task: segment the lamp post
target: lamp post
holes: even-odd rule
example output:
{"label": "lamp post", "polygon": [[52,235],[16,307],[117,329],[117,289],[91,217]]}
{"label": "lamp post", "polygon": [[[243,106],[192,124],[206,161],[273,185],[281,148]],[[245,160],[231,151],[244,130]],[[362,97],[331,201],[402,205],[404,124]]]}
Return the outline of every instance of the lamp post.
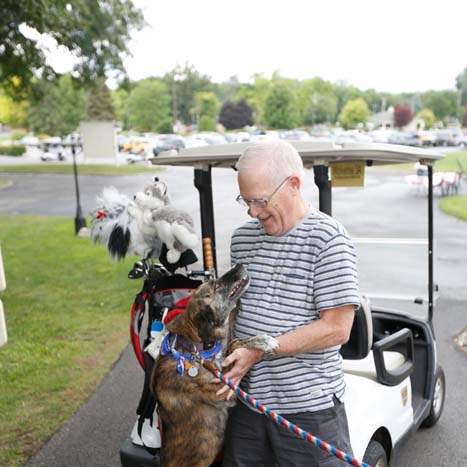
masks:
{"label": "lamp post", "polygon": [[76,201],[77,202],[76,209],[76,213],[74,221],[75,227],[75,234],[78,234],[81,228],[86,227],[86,221],[82,213],[82,209],[80,203],[80,197],[78,179],[78,173],[76,161],[76,143],[71,143],[71,149],[73,161],[73,169],[75,185]]}

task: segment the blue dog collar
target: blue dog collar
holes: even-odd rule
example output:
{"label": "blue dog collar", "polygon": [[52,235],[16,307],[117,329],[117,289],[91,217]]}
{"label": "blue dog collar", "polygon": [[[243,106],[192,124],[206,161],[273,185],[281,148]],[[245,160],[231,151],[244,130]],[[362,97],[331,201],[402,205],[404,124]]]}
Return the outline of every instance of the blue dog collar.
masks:
{"label": "blue dog collar", "polygon": [[[181,352],[175,349],[178,338],[178,334],[168,333],[163,339],[160,350],[160,355],[164,356],[168,356],[176,360],[176,364],[177,372],[183,377],[185,370],[185,361],[187,360],[191,362],[199,360],[202,365],[202,361],[214,359],[222,350],[222,345],[220,341],[216,341],[213,347],[207,350],[195,350],[193,353]],[[195,349],[195,345],[193,344]]]}

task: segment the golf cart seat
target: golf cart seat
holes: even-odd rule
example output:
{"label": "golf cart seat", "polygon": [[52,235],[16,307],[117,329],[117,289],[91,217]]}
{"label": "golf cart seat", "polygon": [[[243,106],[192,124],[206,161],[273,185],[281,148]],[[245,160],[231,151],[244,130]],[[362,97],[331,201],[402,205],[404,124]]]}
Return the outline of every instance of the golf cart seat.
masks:
{"label": "golf cart seat", "polygon": [[[356,312],[349,340],[341,349],[341,354],[343,358],[343,372],[371,379],[390,386],[397,385],[411,374],[413,370],[413,339],[411,331],[405,328],[393,334],[386,336],[373,344],[373,329],[370,302],[366,297],[361,297],[361,303]],[[397,347],[397,351],[389,350]]]}

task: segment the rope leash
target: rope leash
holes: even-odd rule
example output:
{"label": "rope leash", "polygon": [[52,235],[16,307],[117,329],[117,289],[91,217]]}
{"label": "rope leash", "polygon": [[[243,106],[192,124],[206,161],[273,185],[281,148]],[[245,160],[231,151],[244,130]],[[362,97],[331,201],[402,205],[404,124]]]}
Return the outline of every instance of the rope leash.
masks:
{"label": "rope leash", "polygon": [[349,454],[338,449],[334,446],[307,432],[302,429],[267,407],[262,404],[243,390],[229,379],[224,376],[217,368],[207,365],[204,367],[210,371],[220,380],[236,393],[240,398],[244,400],[250,405],[271,419],[277,424],[287,429],[299,437],[316,446],[320,449],[344,461],[348,464],[358,467],[373,467],[366,463],[358,461],[358,460]]}

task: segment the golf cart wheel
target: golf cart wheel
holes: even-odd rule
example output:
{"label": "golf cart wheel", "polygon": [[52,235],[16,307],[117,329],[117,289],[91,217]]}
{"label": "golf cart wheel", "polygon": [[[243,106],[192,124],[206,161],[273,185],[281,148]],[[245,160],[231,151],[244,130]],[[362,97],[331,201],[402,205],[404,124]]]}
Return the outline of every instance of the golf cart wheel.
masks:
{"label": "golf cart wheel", "polygon": [[375,440],[371,440],[366,450],[363,458],[363,462],[367,463],[375,467],[388,467],[387,455],[383,447],[379,442]]}
{"label": "golf cart wheel", "polygon": [[436,424],[440,417],[443,411],[445,398],[446,388],[445,375],[443,369],[439,366],[436,373],[435,382],[435,386],[433,398],[431,406],[430,412],[426,419],[422,422],[421,427],[426,428],[432,427]]}

